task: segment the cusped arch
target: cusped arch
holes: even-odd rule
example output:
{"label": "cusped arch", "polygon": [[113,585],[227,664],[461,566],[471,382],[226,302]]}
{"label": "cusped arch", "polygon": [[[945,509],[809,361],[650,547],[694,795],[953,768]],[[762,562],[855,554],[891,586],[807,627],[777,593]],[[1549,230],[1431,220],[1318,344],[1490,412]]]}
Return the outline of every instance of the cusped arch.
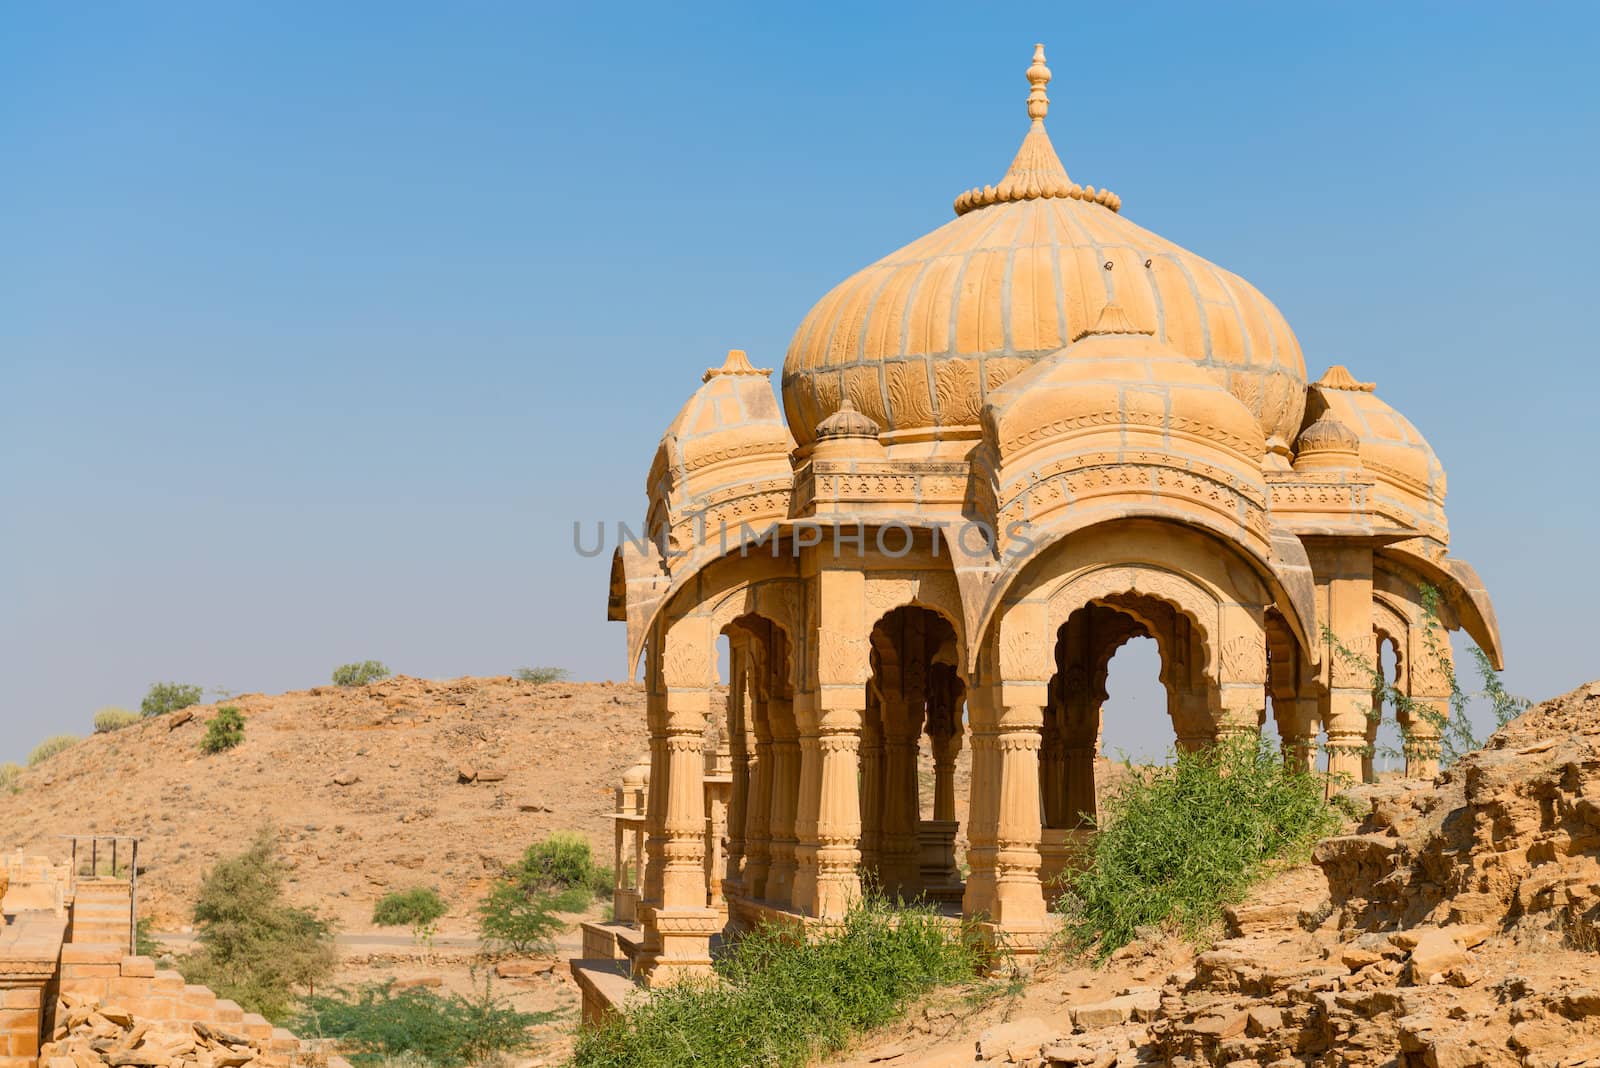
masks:
{"label": "cusped arch", "polygon": [[[1072,612],[1087,605],[1104,604],[1128,615],[1145,626],[1153,636],[1162,631],[1156,621],[1145,618],[1123,598],[1128,596],[1147,597],[1166,604],[1189,619],[1200,643],[1202,662],[1207,674],[1215,674],[1215,638],[1220,632],[1220,599],[1197,580],[1176,571],[1155,565],[1120,564],[1090,568],[1060,580],[1041,591],[1046,604],[1046,621],[1052,635],[1065,625]],[[1170,663],[1167,649],[1162,649],[1164,665]]]}
{"label": "cusped arch", "polygon": [[[1159,506],[1110,509],[1073,509],[1063,520],[1046,527],[1027,527],[1025,546],[1007,545],[999,567],[993,573],[969,633],[977,635],[985,634],[999,616],[1005,603],[1019,599],[1017,589],[1027,584],[1029,571],[1035,569],[1054,551],[1076,537],[1123,524],[1149,524],[1191,534],[1209,542],[1216,560],[1240,562],[1264,591],[1262,603],[1277,606],[1300,649],[1311,663],[1319,662],[1319,646],[1312,639],[1316,617],[1311,587],[1301,574],[1310,575],[1309,565],[1297,540],[1289,539],[1298,552],[1294,559],[1279,559],[1280,539],[1274,529],[1270,555],[1261,553],[1249,542],[1238,539],[1237,532],[1203,518],[1178,513]],[[969,656],[976,658],[976,646],[969,646]]]}

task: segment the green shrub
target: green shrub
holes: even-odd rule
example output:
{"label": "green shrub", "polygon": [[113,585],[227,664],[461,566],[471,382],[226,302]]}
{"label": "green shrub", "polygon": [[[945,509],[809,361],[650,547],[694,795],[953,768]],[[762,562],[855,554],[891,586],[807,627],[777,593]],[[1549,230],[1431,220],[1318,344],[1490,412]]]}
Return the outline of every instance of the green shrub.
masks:
{"label": "green shrub", "polygon": [[245,721],[237,706],[222,706],[217,711],[215,716],[208,722],[206,731],[199,744],[202,752],[208,754],[215,754],[234,748],[244,740]]}
{"label": "green shrub", "polygon": [[403,891],[391,892],[376,902],[371,920],[377,926],[408,926],[412,928],[414,940],[430,945],[437,930],[437,921],[448,912],[448,906],[436,889],[419,886]]}
{"label": "green shrub", "polygon": [[151,919],[147,916],[138,918],[135,925],[135,955],[156,958],[161,956],[163,951],[161,943],[154,937]]}
{"label": "green shrub", "polygon": [[867,903],[852,909],[838,927],[826,930],[813,941],[798,940],[789,929],[766,925],[745,936],[717,966],[719,981],[686,981],[632,1003],[621,1014],[579,1034],[573,1060],[575,1068],[740,1068],[747,1065],[796,1068],[844,1047],[857,1034],[895,1020],[914,998],[938,986],[973,980],[980,960],[980,947],[968,928],[954,926],[923,910],[892,912],[880,903]]}
{"label": "green shrub", "polygon": [[15,762],[7,762],[0,765],[0,788],[15,794],[21,790],[19,781],[23,768]]}
{"label": "green shrub", "polygon": [[278,856],[272,831],[264,827],[246,852],[220,861],[203,879],[193,912],[199,948],[183,960],[180,969],[189,981],[210,986],[215,992],[274,1020],[282,1020],[293,1006],[297,988],[321,981],[331,975],[337,959],[330,925],[310,911],[288,905],[283,898],[284,868]]}
{"label": "green shrub", "polygon": [[554,938],[566,924],[556,913],[557,895],[546,891],[529,890],[513,878],[502,878],[494,883],[477,907],[479,937],[487,947],[521,954],[551,952],[554,947]]}
{"label": "green shrub", "polygon": [[1179,753],[1172,764],[1139,770],[1113,791],[1104,804],[1101,824],[1090,840],[1087,866],[1068,878],[1063,904],[1071,941],[1104,957],[1134,939],[1138,927],[1172,925],[1193,937],[1218,918],[1224,905],[1238,901],[1271,861],[1295,855],[1338,826],[1339,819],[1325,797],[1325,782],[1314,773],[1291,768],[1275,748],[1252,735],[1191,753]]}
{"label": "green shrub", "polygon": [[109,733],[122,729],[139,721],[140,715],[128,710],[112,706],[108,706],[96,711],[93,720],[94,733]]}
{"label": "green shrub", "polygon": [[297,1033],[335,1039],[356,1066],[376,1066],[407,1055],[439,1068],[489,1063],[499,1054],[526,1048],[532,1043],[531,1027],[554,1019],[556,1012],[523,1013],[493,995],[487,980],[482,994],[469,998],[454,994],[445,996],[423,988],[395,990],[394,980],[307,998],[293,1028]]}
{"label": "green shrub", "polygon": [[523,681],[541,685],[553,682],[567,680],[571,676],[567,669],[555,667],[523,667],[515,671],[515,677]]}
{"label": "green shrub", "polygon": [[74,735],[63,734],[50,737],[41,742],[30,752],[27,761],[28,767],[34,767],[46,760],[70,748],[80,740]]}
{"label": "green shrub", "polygon": [[146,717],[158,716],[200,703],[203,696],[203,689],[199,685],[159,682],[152,685],[141,703],[141,714]]}
{"label": "green shrub", "polygon": [[[1441,594],[1425,582],[1420,587],[1423,610],[1421,636],[1426,655],[1441,667],[1448,685],[1448,716],[1428,700],[1414,699],[1383,674],[1380,661],[1349,648],[1325,623],[1321,635],[1342,662],[1365,676],[1376,701],[1368,707],[1369,722],[1383,723],[1385,707],[1393,710],[1393,723],[1402,741],[1402,749],[1369,745],[1367,755],[1406,756],[1408,751],[1432,749],[1446,768],[1468,753],[1482,747],[1483,741],[1474,734],[1467,709],[1474,698],[1486,699],[1495,718],[1497,731],[1530,707],[1533,702],[1509,693],[1486,653],[1475,644],[1469,648],[1483,688],[1475,693],[1465,692],[1454,669],[1448,636],[1439,616]],[[1426,721],[1432,728],[1433,739],[1419,739],[1411,727]]]}
{"label": "green shrub", "polygon": [[527,888],[553,892],[557,895],[555,907],[564,911],[576,911],[585,908],[593,898],[611,894],[612,874],[609,868],[601,868],[594,865],[590,844],[584,836],[571,832],[557,832],[527,848],[514,870],[515,875]]}
{"label": "green shrub", "polygon": [[376,659],[342,665],[333,670],[332,681],[337,686],[362,686],[389,677],[392,671]]}

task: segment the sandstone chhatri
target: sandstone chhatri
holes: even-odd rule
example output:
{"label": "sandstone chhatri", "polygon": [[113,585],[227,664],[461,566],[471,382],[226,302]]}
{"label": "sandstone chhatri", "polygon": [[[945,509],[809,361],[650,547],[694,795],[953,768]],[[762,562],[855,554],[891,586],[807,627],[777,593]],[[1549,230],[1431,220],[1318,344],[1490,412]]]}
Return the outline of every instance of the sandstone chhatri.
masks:
{"label": "sandstone chhatri", "polygon": [[[779,916],[810,923],[840,919],[869,878],[892,894],[941,900],[1020,957],[1036,952],[1050,928],[1044,887],[1066,868],[1096,813],[1095,769],[1108,660],[1131,637],[1156,639],[1176,745],[1190,750],[1262,727],[1270,714],[1286,747],[1305,763],[1321,740],[1332,775],[1372,780],[1372,681],[1335,648],[1376,660],[1381,643],[1394,648],[1408,734],[1407,775],[1424,780],[1438,772],[1437,718],[1450,715],[1450,648],[1428,632],[1425,589],[1439,590],[1442,626],[1466,631],[1499,665],[1500,643],[1493,608],[1473,569],[1450,552],[1443,468],[1424,438],[1367,383],[1338,363],[1312,382],[1295,335],[1269,300],[1243,280],[1131,222],[1120,196],[1070,179],[1045,130],[1051,74],[1039,45],[1027,70],[1029,128],[1002,180],[959,195],[955,220],[847,278],[802,318],[783,365],[781,413],[764,371],[733,350],[670,421],[650,468],[645,524],[653,540],[624,543],[613,557],[608,617],[626,623],[630,668],[642,660],[648,693],[649,797],[634,976],[652,986],[708,971],[712,939]],[[704,733],[708,715],[729,742],[726,856],[708,886]],[[951,770],[961,748],[972,751],[967,825],[956,823]],[[926,734],[936,777],[931,812],[917,804],[916,752]],[[730,643],[729,697],[716,701],[718,638]],[[950,845],[965,837],[965,876]]]}

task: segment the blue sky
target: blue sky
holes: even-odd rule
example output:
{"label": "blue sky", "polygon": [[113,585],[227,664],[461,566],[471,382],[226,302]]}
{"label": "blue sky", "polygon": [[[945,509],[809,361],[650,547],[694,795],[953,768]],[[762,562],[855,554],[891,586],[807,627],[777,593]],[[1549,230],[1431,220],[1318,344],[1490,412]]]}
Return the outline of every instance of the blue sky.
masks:
{"label": "blue sky", "polygon": [[[1050,51],[1053,139],[1075,179],[1116,189],[1130,218],[1249,278],[1286,312],[1314,374],[1342,361],[1420,425],[1448,466],[1454,551],[1476,564],[1498,601],[1514,690],[1542,698],[1600,674],[1586,608],[1600,597],[1592,412],[1600,381],[1592,324],[1600,91],[1591,70],[1600,10],[1590,5],[1030,5],[1022,12],[936,5],[611,6],[606,4],[12,4],[0,41],[0,706],[7,758],[52,731],[84,731],[96,706],[133,705],[157,678],[253,692],[316,685],[340,662],[374,656],[407,673],[446,677],[554,663],[591,679],[624,673],[621,626],[603,622],[606,564],[571,552],[572,520],[639,520],[650,451],[677,406],[729,346],[776,367],[804,312],[837,280],[947,220],[955,193],[1001,176],[1026,126],[1024,72],[1035,40]],[[1140,743],[1156,719],[1109,728]]]}

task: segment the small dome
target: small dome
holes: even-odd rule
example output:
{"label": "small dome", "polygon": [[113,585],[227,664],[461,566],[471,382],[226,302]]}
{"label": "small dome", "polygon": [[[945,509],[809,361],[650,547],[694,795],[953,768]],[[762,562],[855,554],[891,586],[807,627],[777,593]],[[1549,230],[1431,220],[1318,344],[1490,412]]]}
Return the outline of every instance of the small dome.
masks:
{"label": "small dome", "polygon": [[998,185],[969,191],[956,200],[957,218],[844,280],[812,308],[793,336],[784,364],[783,403],[790,427],[800,444],[847,399],[881,426],[884,444],[941,439],[968,440],[980,436],[979,413],[993,391],[1081,334],[1104,303],[1114,299],[1157,338],[1204,368],[1250,410],[1278,457],[1285,459],[1302,421],[1307,373],[1297,340],[1279,311],[1248,282],[1124,218],[1119,197],[1071,182],[1045,131],[1049,74],[1039,50],[1029,71],[1029,129],[1007,175]]}
{"label": "small dome", "polygon": [[1330,410],[1325,411],[1300,434],[1297,440],[1294,466],[1296,470],[1341,468],[1356,468],[1360,466],[1360,438]]}
{"label": "small dome", "polygon": [[1444,507],[1447,486],[1444,469],[1433,449],[1413,424],[1376,394],[1374,383],[1357,380],[1343,365],[1333,365],[1309,390],[1304,437],[1329,415],[1359,439],[1360,460],[1364,469],[1378,481],[1374,498],[1423,533],[1445,543],[1448,538]]}
{"label": "small dome", "polygon": [[625,790],[642,789],[648,785],[650,778],[650,761],[647,754],[639,758],[636,763],[626,769],[623,774],[622,785]]}
{"label": "small dome", "polygon": [[857,410],[851,400],[846,396],[838,410],[817,425],[816,438],[818,442],[836,439],[869,439],[877,441],[880,431],[879,425],[869,417]]}
{"label": "small dome", "polygon": [[1183,509],[1205,508],[1219,524],[1243,524],[1240,508],[1264,516],[1266,494],[1262,463],[1267,444],[1254,415],[1198,363],[1155,339],[1151,328],[1135,326],[1125,309],[1111,303],[1102,310],[1095,325],[1071,345],[995,390],[984,412],[985,434],[997,465],[995,505],[998,522],[1036,521],[1058,509],[1071,509],[1095,500],[1134,496],[1178,502]]}

